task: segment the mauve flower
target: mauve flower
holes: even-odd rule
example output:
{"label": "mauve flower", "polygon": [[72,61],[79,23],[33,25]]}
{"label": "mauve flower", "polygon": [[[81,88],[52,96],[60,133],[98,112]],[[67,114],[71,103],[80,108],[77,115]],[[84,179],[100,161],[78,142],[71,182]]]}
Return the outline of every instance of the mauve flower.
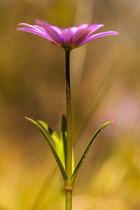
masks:
{"label": "mauve flower", "polygon": [[93,34],[95,31],[105,25],[101,24],[92,24],[94,25],[83,24],[77,27],[73,27],[62,29],[58,28],[60,27],[50,25],[46,22],[39,20],[38,20],[35,22],[39,25],[32,25],[25,23],[19,23],[19,25],[24,26],[26,27],[21,27],[16,30],[19,30],[24,31],[35,34],[42,37],[46,39],[50,42],[59,47],[70,50],[81,46],[95,39],[106,36],[112,35],[116,35],[119,33],[116,31],[110,31],[94,34]]}

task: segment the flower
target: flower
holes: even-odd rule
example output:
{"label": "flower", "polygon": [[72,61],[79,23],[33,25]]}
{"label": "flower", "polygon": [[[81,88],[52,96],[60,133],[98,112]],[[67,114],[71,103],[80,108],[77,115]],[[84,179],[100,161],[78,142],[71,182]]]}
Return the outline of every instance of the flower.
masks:
{"label": "flower", "polygon": [[70,50],[81,46],[95,39],[106,36],[112,35],[116,35],[119,33],[116,31],[110,31],[94,34],[93,33],[104,25],[102,24],[92,24],[94,25],[83,24],[77,27],[73,27],[62,29],[58,28],[60,27],[50,25],[46,22],[39,20],[38,20],[35,22],[39,25],[32,25],[25,23],[19,23],[19,25],[24,26],[26,27],[20,27],[16,30],[25,31],[40,36],[46,39],[50,42],[59,47]]}

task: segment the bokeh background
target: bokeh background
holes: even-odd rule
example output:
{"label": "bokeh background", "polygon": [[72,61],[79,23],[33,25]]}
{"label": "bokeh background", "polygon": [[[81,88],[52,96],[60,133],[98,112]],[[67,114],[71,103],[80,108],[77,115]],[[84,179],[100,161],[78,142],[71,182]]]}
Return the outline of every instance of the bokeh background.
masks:
{"label": "bokeh background", "polygon": [[28,33],[16,31],[18,22],[25,22],[34,24],[35,19],[41,19],[63,28],[84,23],[93,24],[93,23],[106,25],[98,31],[117,30],[121,35],[106,37],[95,40],[84,46],[72,51],[71,60],[72,97],[73,105],[73,137],[75,144],[74,150],[77,162],[94,131],[104,122],[114,120],[114,123],[104,130],[97,138],[81,170],[75,185],[73,209],[78,210],[140,210],[140,204],[140,128],[140,44],[140,0],[134,0],[30,0],[0,0],[0,210],[48,210],[64,209],[63,181],[55,162],[46,142],[37,130],[23,116],[45,120],[59,135],[60,129],[61,115],[65,113],[65,87],[64,54],[63,50],[52,45],[44,39]]}

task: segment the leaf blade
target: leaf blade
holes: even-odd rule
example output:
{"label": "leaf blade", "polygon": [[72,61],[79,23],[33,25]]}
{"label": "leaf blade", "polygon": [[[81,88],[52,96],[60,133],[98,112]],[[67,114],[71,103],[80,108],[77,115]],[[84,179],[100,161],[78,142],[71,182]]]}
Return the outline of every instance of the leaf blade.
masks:
{"label": "leaf blade", "polygon": [[66,172],[60,159],[51,141],[48,136],[44,130],[40,125],[39,123],[34,120],[30,118],[24,117],[29,121],[34,125],[35,125],[40,132],[41,134],[42,132],[42,134],[46,140],[51,150],[58,165],[62,175],[64,179],[64,180],[68,180],[68,178]]}
{"label": "leaf blade", "polygon": [[[66,160],[66,154],[67,156],[66,151],[66,146],[67,142],[66,144],[67,138],[67,123],[66,116],[64,115],[62,115],[61,122],[61,129],[60,140],[62,141],[63,145],[64,160]],[[72,173],[74,171],[75,165],[74,152],[72,147]]]}
{"label": "leaf blade", "polygon": [[52,138],[56,145],[59,140],[59,138],[57,134],[56,135],[56,131],[55,133],[52,128],[45,122],[41,120],[36,121],[44,128],[45,128],[46,131],[50,134]]}
{"label": "leaf blade", "polygon": [[40,120],[36,121],[49,133],[55,145],[55,148],[58,155],[62,163],[64,168],[65,168],[64,154],[63,149],[63,143],[57,134],[46,122]]}
{"label": "leaf blade", "polygon": [[99,133],[107,126],[112,123],[114,122],[112,121],[108,122],[107,122],[102,125],[93,135],[86,148],[79,161],[78,164],[77,164],[75,169],[72,175],[72,178],[71,178],[73,182],[74,182],[78,172],[87,154],[93,142]]}
{"label": "leaf blade", "polygon": [[62,115],[61,122],[61,127],[60,140],[63,146],[63,151],[64,163],[66,166],[66,161],[65,163],[66,159],[66,146],[67,132],[67,128],[66,119],[65,115]]}

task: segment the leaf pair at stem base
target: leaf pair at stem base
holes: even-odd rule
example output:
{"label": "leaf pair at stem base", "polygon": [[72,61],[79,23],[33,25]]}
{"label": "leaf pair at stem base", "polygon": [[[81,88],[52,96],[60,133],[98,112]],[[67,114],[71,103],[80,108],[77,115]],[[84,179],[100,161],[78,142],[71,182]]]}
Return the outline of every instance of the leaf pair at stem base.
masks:
{"label": "leaf pair at stem base", "polygon": [[[107,122],[102,125],[93,135],[89,142],[80,159],[75,168],[74,167],[74,153],[71,155],[73,155],[72,160],[72,166],[73,170],[72,175],[70,181],[68,178],[65,167],[65,156],[66,154],[65,147],[67,136],[67,131],[66,120],[65,116],[62,116],[62,121],[60,138],[48,125],[48,124],[43,121],[36,121],[30,118],[25,117],[28,120],[37,127],[37,128],[42,134],[46,140],[52,152],[60,170],[62,175],[65,182],[65,183],[69,182],[72,186],[74,182],[81,166],[82,166],[84,160],[93,142],[99,133],[107,126],[113,122],[114,121]],[[53,139],[53,144],[52,142]],[[50,134],[50,138],[49,136]]]}

